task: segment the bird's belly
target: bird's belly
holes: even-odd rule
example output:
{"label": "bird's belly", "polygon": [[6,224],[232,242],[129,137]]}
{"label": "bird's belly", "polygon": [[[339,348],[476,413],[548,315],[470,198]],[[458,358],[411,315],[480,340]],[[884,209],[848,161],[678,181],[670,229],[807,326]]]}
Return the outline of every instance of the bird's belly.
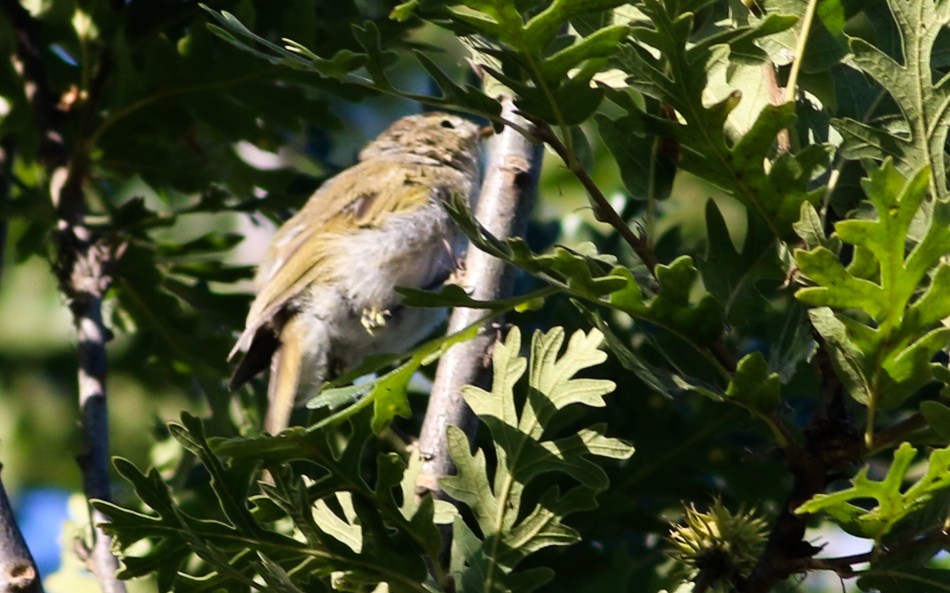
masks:
{"label": "bird's belly", "polygon": [[325,379],[360,363],[366,356],[387,353],[403,353],[411,349],[432,332],[447,316],[444,309],[406,307],[401,304],[402,298],[395,290],[396,286],[436,289],[454,271],[456,258],[460,256],[463,237],[445,213],[440,204],[432,203],[411,216],[403,216],[379,228],[361,230],[347,241],[347,245],[364,255],[359,258],[341,258],[337,261],[360,261],[366,264],[337,268],[333,286],[313,286],[296,300],[297,313],[312,320],[313,328],[308,334],[318,347],[311,351],[318,353],[303,362],[300,396],[314,395]]}

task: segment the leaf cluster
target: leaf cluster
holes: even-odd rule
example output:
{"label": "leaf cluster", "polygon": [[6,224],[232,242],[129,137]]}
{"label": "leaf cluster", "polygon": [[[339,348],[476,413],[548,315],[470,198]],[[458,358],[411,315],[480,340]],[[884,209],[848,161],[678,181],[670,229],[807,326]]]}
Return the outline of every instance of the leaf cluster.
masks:
{"label": "leaf cluster", "polygon": [[838,373],[851,395],[871,410],[880,407],[890,408],[900,404],[932,378],[931,359],[950,340],[950,330],[939,323],[950,314],[950,268],[941,260],[950,248],[950,204],[939,201],[928,207],[929,215],[922,236],[909,252],[907,244],[911,225],[924,205],[930,171],[925,169],[907,181],[887,159],[882,167],[871,171],[864,185],[867,195],[877,214],[876,220],[846,220],[836,224],[835,234],[838,240],[855,246],[851,261],[846,268],[829,248],[822,246],[796,252],[796,260],[802,273],[816,285],[800,289],[795,296],[813,307],[809,312],[814,326],[828,344]]}
{"label": "leaf cluster", "polygon": [[[598,349],[602,337],[596,332],[575,334],[562,354],[563,330],[533,336],[531,366],[526,387],[515,389],[527,365],[519,356],[520,336],[516,329],[495,349],[492,393],[468,388],[464,397],[492,432],[497,444],[492,465],[482,451],[470,454],[467,440],[458,428],[449,429],[450,450],[458,465],[458,475],[444,482],[447,493],[469,506],[476,521],[471,525],[449,505],[439,522],[452,522],[455,553],[448,575],[439,568],[427,577],[426,564],[437,566],[442,539],[436,525],[436,502],[431,498],[413,499],[414,477],[397,453],[377,451],[366,413],[353,417],[348,434],[321,426],[291,429],[278,437],[207,439],[201,420],[187,414],[170,428],[175,439],[200,459],[207,470],[218,507],[215,520],[191,516],[178,504],[156,470],[144,473],[122,458],[115,464],[151,512],[147,514],[100,501],[95,506],[110,516],[109,532],[115,534],[118,548],[124,550],[141,541],[150,542],[143,554],[124,553],[124,579],[156,572],[161,590],[182,591],[272,587],[281,590],[364,590],[385,582],[391,591],[445,591],[453,581],[459,591],[531,591],[553,575],[549,569],[514,570],[528,555],[547,546],[574,543],[579,534],[560,522],[569,514],[594,507],[594,495],[608,487],[607,475],[588,456],[625,459],[634,452],[625,442],[604,436],[602,424],[557,437],[550,432],[555,415],[569,405],[604,406],[603,396],[614,388],[610,381],[574,377],[578,372],[602,362],[607,355]],[[558,485],[549,486],[539,497],[527,492],[541,475],[560,472],[580,484],[562,494]],[[260,466],[267,469],[271,481],[253,484]],[[182,569],[197,560],[202,569]]]}

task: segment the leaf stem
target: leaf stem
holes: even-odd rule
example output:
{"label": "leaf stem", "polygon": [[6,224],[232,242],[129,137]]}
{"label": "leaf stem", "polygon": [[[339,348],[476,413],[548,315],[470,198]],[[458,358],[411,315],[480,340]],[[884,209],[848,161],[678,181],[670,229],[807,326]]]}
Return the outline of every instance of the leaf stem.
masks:
{"label": "leaf stem", "polygon": [[652,250],[654,243],[654,237],[656,225],[657,179],[657,160],[660,155],[661,145],[661,138],[657,135],[653,140],[651,148],[650,163],[648,177],[647,200],[647,207],[646,220],[644,224],[647,247]]}
{"label": "leaf stem", "polygon": [[535,124],[536,135],[554,150],[584,187],[587,191],[593,203],[595,217],[600,221],[608,224],[616,230],[647,267],[651,274],[655,277],[655,268],[658,264],[658,260],[649,245],[648,239],[637,235],[616,211],[587,172],[578,163],[572,156],[568,148],[553,131],[548,124],[529,115],[522,114]]}
{"label": "leaf stem", "polygon": [[872,454],[900,440],[902,440],[910,433],[923,428],[928,424],[926,419],[921,413],[915,413],[895,425],[876,433],[871,444],[868,448],[868,454]]}
{"label": "leaf stem", "polygon": [[749,408],[749,410],[757,415],[766,425],[772,433],[780,449],[786,450],[794,440],[791,435],[776,414],[763,414]]}
{"label": "leaf stem", "polygon": [[795,56],[793,60],[786,85],[786,92],[785,94],[786,102],[794,102],[797,91],[797,83],[806,48],[811,27],[813,22],[818,0],[809,0],[805,13],[802,19],[801,31],[798,38],[795,50]]}
{"label": "leaf stem", "polygon": [[874,425],[876,413],[876,396],[872,395],[867,404],[866,424],[864,434],[864,441],[865,447],[869,450],[873,448],[875,438],[874,437]]}

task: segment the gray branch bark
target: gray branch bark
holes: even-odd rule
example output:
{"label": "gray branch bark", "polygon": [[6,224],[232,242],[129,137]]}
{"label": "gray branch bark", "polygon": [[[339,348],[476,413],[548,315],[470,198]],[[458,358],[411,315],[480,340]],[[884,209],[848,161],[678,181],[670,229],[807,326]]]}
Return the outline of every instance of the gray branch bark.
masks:
{"label": "gray branch bark", "polygon": [[[0,593],[39,593],[43,591],[41,578],[34,560],[20,530],[2,482],[0,479]],[[16,139],[13,134],[8,134],[0,138],[0,209],[9,202],[12,183],[13,165],[15,155]],[[5,220],[0,220],[0,280],[2,275],[7,233],[7,224]]]}
{"label": "gray branch bark", "polygon": [[41,579],[34,560],[28,548],[16,521],[8,497],[0,480],[0,593],[42,593],[43,589]]}
{"label": "gray branch bark", "polygon": [[[68,168],[58,169],[53,176],[51,195],[57,207],[57,258],[55,264],[60,290],[69,303],[78,340],[78,382],[81,419],[82,449],[76,458],[82,474],[83,490],[87,499],[112,500],[109,474],[110,456],[106,381],[107,372],[106,344],[112,336],[102,319],[102,301],[111,283],[109,272],[114,260],[114,253],[111,248],[96,241],[84,223],[85,203],[81,183],[86,176],[88,163],[80,157],[73,157]],[[99,510],[90,509],[92,528],[89,540],[80,552],[105,593],[125,593],[125,584],[116,577],[118,561],[111,551],[112,538],[96,525],[109,521]]]}
{"label": "gray branch bark", "polygon": [[[50,89],[39,40],[41,26],[17,0],[0,0],[0,10],[12,25],[16,46],[14,67],[20,75],[33,113],[40,145],[39,160],[49,173],[50,185],[49,192],[57,213],[55,268],[61,292],[69,302],[78,339],[79,393],[83,446],[78,458],[86,498],[110,500],[109,469],[110,465],[108,419],[106,401],[106,343],[111,335],[102,321],[102,300],[109,287],[109,268],[113,258],[113,250],[98,243],[85,224],[86,204],[82,186],[89,176],[89,162],[85,143],[95,118],[102,89],[111,72],[111,55],[106,49],[92,69],[96,74],[92,79],[86,101],[73,111],[65,112],[58,107],[58,99]],[[111,539],[99,527],[93,527],[92,540],[87,550],[87,564],[105,593],[125,593],[125,586],[116,576],[118,562],[111,552]],[[91,511],[92,525],[107,521],[107,517],[96,511]],[[66,129],[76,129],[71,146],[67,148]]]}
{"label": "gray branch bark", "polygon": [[[438,479],[453,474],[455,469],[448,451],[446,432],[450,424],[465,430],[471,442],[474,436],[477,422],[462,397],[461,390],[465,385],[487,386],[489,377],[490,348],[494,340],[494,333],[484,332],[473,340],[452,346],[440,360],[420,436],[416,445],[423,464],[416,481],[416,491],[419,496],[429,492],[438,497],[444,497]],[[524,235],[534,200],[542,153],[541,145],[533,145],[514,129],[507,128],[490,138],[486,171],[474,216],[485,228],[500,239]],[[477,300],[496,300],[511,296],[517,270],[472,246],[466,256],[463,287]],[[459,308],[454,310],[449,322],[448,332],[457,332],[477,321],[485,314],[480,310]],[[504,101],[503,118],[525,127],[530,124],[513,112],[514,108],[510,101]]]}

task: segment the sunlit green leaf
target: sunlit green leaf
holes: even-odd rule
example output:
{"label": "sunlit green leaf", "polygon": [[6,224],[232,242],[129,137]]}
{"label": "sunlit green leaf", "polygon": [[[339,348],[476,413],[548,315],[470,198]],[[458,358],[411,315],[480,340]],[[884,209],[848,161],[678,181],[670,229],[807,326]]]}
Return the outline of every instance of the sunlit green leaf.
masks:
{"label": "sunlit green leaf", "polygon": [[[779,133],[794,122],[794,104],[764,105],[749,127],[736,140],[727,135],[726,120],[742,98],[738,91],[707,104],[707,63],[722,59],[730,45],[750,42],[787,29],[795,23],[794,17],[770,15],[754,26],[732,28],[694,45],[690,44],[694,14],[678,6],[656,0],[646,0],[641,8],[650,20],[649,25],[635,26],[631,34],[636,43],[620,47],[615,60],[630,76],[628,80],[632,87],[672,108],[677,115],[671,116],[670,111],[653,113],[641,112],[638,117],[616,119],[615,124],[628,121],[635,126],[629,131],[637,133],[641,127],[678,143],[681,168],[716,184],[762,218],[775,236],[785,240],[793,239],[792,224],[797,220],[802,202],[817,203],[819,196],[810,190],[808,184],[827,162],[828,148],[817,144],[794,155],[785,152],[768,170],[763,165]],[[639,109],[620,101],[620,105],[632,115]]]}
{"label": "sunlit green leaf", "polygon": [[[481,544],[466,526],[456,523],[456,535],[465,545],[458,548],[469,568],[457,576],[466,591],[532,590],[531,583],[514,572],[517,565],[532,552],[551,545],[566,545],[577,541],[578,533],[561,522],[569,513],[596,507],[592,496],[609,485],[604,471],[586,458],[595,455],[625,460],[634,450],[621,440],[604,437],[602,424],[562,438],[544,433],[556,413],[571,404],[604,406],[602,397],[613,389],[612,382],[574,377],[581,370],[603,362],[606,356],[598,347],[604,337],[595,330],[585,336],[581,331],[572,336],[564,353],[560,352],[565,333],[559,327],[546,334],[536,333],[532,341],[527,398],[520,407],[516,404],[516,385],[529,366],[526,360],[517,356],[521,345],[519,329],[512,327],[505,342],[496,343],[493,354],[493,381],[491,393],[471,386],[464,389],[464,397],[472,409],[489,428],[495,440],[496,466],[491,480],[485,452],[480,449],[471,454],[467,438],[457,427],[448,427],[449,447],[459,474],[441,480],[445,492],[471,508],[484,539]],[[545,489],[537,501],[525,497],[527,486],[541,474],[552,472],[566,473],[582,484],[562,494],[556,486]]]}
{"label": "sunlit green leaf", "polygon": [[[810,313],[814,326],[832,347],[832,360],[853,397],[872,407],[897,405],[932,378],[931,358],[950,341],[950,331],[938,322],[950,314],[950,266],[940,261],[950,249],[950,203],[938,202],[932,205],[932,215],[924,235],[908,254],[906,242],[909,230],[927,194],[928,169],[923,169],[907,181],[888,159],[882,167],[873,170],[863,186],[877,213],[877,220],[846,220],[836,224],[836,234],[841,240],[855,245],[855,258],[848,267],[843,266],[835,253],[823,246],[796,251],[795,256],[801,271],[816,285],[800,289],[796,294],[798,299],[815,307]],[[872,257],[875,266],[864,265]]]}
{"label": "sunlit green leaf", "polygon": [[[819,494],[796,509],[796,513],[813,513],[821,511],[828,514],[847,531],[853,535],[879,541],[899,521],[922,506],[934,496],[950,487],[950,447],[933,451],[928,460],[926,473],[908,487],[904,487],[908,471],[918,450],[905,442],[895,451],[893,461],[885,478],[879,482],[868,477],[869,466],[863,467],[852,481],[852,486],[832,494]],[[851,503],[859,499],[875,499],[876,505],[870,509]]]}

